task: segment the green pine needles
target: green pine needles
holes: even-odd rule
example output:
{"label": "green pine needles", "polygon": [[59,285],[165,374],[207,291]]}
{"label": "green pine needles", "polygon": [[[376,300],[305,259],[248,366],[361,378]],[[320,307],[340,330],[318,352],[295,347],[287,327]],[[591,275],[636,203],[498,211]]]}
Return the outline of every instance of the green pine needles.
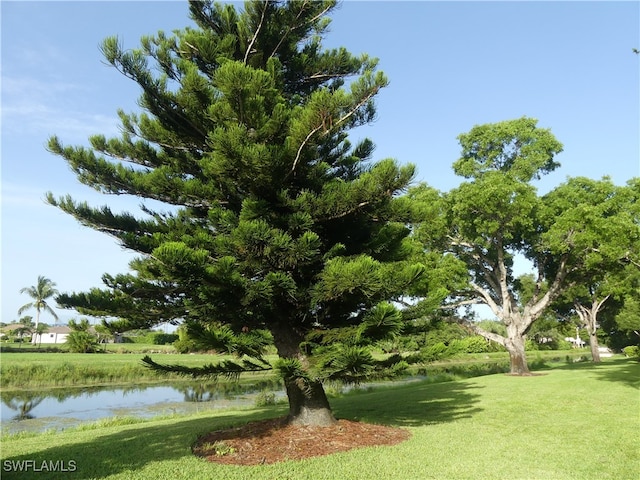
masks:
{"label": "green pine needles", "polygon": [[107,39],[101,48],[108,63],[140,86],[142,113],[120,113],[122,135],[118,138],[90,137],[90,148],[64,146],[56,136],[49,140],[49,150],[65,159],[80,181],[106,194],[126,194],[167,204],[163,212],[144,205],[140,217],[49,195],[49,202],[77,218],[82,224],[115,237],[125,247],[141,254],[131,265],[131,273],[104,277],[106,289],[60,296],[59,302],[87,314],[117,317],[129,328],[147,327],[168,321],[185,321],[200,347],[235,354],[239,359],[197,370],[160,365],[146,357],[149,367],[193,375],[234,375],[243,371],[268,368],[262,355],[267,341],[273,341],[281,358],[276,368],[283,376],[289,397],[291,421],[326,423],[333,419],[321,385],[326,380],[357,381],[397,373],[405,364],[401,358],[374,359],[369,349],[377,342],[399,333],[403,317],[392,302],[423,274],[424,267],[410,260],[408,206],[400,196],[413,180],[414,166],[399,166],[393,159],[371,162],[373,143],[367,139],[353,146],[346,137],[348,131],[375,118],[374,96],[388,83],[372,57],[351,55],[344,49],[323,50],[321,44],[335,1],[247,2],[242,12],[230,5],[191,1],[190,10],[195,26],[143,38],[139,49],[127,50],[114,38]]}

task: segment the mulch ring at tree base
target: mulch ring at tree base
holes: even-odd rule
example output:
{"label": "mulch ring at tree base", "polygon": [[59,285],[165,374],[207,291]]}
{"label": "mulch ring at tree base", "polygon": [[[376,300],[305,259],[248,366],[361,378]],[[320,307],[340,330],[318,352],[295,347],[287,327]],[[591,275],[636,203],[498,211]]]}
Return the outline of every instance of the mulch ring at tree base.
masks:
{"label": "mulch ring at tree base", "polygon": [[285,417],[262,421],[252,422],[240,427],[211,432],[199,438],[193,448],[194,454],[215,463],[241,465],[253,465],[268,464],[290,460],[298,460],[350,450],[356,448],[370,446],[393,445],[408,439],[411,435],[407,430],[386,426],[370,424],[346,420],[340,420],[334,425],[326,427],[288,425]]}

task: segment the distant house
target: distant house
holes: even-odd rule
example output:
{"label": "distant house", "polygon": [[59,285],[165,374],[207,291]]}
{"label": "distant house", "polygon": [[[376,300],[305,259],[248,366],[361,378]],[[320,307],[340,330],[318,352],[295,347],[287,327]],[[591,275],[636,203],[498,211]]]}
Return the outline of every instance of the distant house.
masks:
{"label": "distant house", "polygon": [[567,341],[573,344],[574,348],[580,348],[585,347],[586,343],[587,342],[583,341],[580,337],[573,338],[575,337],[565,337],[565,341]]}
{"label": "distant house", "polygon": [[47,332],[40,334],[33,334],[31,339],[31,343],[36,344],[62,344],[66,342],[68,334],[73,331],[67,326],[54,326],[48,328]]}
{"label": "distant house", "polygon": [[[3,338],[10,335],[13,331],[20,329],[24,327],[24,325],[19,323],[14,323],[3,326],[0,330],[0,338]],[[24,335],[17,337],[20,338],[27,339],[32,335],[28,333],[22,334]]]}

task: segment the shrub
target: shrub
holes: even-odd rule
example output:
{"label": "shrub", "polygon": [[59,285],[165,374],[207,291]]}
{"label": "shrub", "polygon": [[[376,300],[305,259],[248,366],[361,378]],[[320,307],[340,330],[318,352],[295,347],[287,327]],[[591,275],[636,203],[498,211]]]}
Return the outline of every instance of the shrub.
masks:
{"label": "shrub", "polygon": [[152,343],[155,345],[164,345],[171,344],[178,340],[179,336],[176,334],[160,333],[156,333],[152,335]]}
{"label": "shrub", "polygon": [[255,402],[255,407],[264,407],[274,405],[276,404],[276,400],[275,393],[264,390],[257,395]]}
{"label": "shrub", "polygon": [[[125,337],[127,343],[144,344],[164,344],[162,343],[156,343],[156,337],[161,339],[165,336],[171,334],[165,334],[161,332],[157,332],[140,330],[136,330],[128,333],[129,334]],[[170,343],[176,340],[178,338],[175,335],[174,339],[166,343]]]}
{"label": "shrub", "polygon": [[439,342],[421,349],[421,355],[424,361],[428,362],[431,361],[435,361],[444,358],[451,355],[448,350],[448,348],[443,342]]}
{"label": "shrub", "polygon": [[195,341],[191,339],[187,338],[180,338],[173,343],[174,347],[178,353],[185,353],[196,352],[198,349]]}
{"label": "shrub", "polygon": [[449,346],[449,350],[451,354],[464,353],[485,353],[490,351],[490,346],[487,340],[480,336],[465,337],[467,338],[452,341]]}
{"label": "shrub", "polygon": [[573,344],[565,340],[560,340],[557,345],[557,350],[569,350],[573,348]]}
{"label": "shrub", "polygon": [[66,343],[69,347],[69,351],[75,353],[93,353],[98,349],[99,345],[96,337],[87,331],[72,331],[67,338]]}
{"label": "shrub", "polygon": [[530,339],[526,339],[525,342],[525,350],[528,351],[535,351],[539,350],[539,344],[536,342]]}
{"label": "shrub", "polygon": [[627,346],[622,349],[623,353],[628,357],[633,358],[640,358],[640,347],[638,346]]}

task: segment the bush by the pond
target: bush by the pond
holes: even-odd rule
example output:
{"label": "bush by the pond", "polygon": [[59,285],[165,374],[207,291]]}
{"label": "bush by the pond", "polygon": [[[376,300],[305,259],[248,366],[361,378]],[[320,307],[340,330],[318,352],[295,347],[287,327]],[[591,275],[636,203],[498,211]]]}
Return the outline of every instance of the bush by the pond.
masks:
{"label": "bush by the pond", "polygon": [[627,357],[634,358],[640,358],[640,347],[638,346],[628,346],[624,348],[623,347],[623,352]]}
{"label": "bush by the pond", "polygon": [[93,353],[98,350],[99,346],[96,336],[87,331],[73,331],[68,336],[66,342],[70,352],[77,353]]}
{"label": "bush by the pond", "polygon": [[152,343],[155,345],[168,345],[174,343],[179,338],[177,334],[161,333],[155,333],[152,337]]}
{"label": "bush by the pond", "polygon": [[160,332],[147,332],[149,333],[127,336],[123,337],[129,342],[139,344],[143,344],[164,345],[171,344],[179,338],[177,334],[172,334]]}
{"label": "bush by the pond", "polygon": [[480,336],[470,336],[460,339],[453,339],[448,344],[444,342],[438,342],[427,345],[419,350],[423,362],[431,362],[453,357],[458,355],[484,353],[498,352],[504,349],[494,342],[491,342]]}
{"label": "bush by the pond", "polygon": [[276,404],[276,400],[275,393],[267,390],[262,390],[257,396],[255,400],[255,407],[262,407],[274,405]]}

